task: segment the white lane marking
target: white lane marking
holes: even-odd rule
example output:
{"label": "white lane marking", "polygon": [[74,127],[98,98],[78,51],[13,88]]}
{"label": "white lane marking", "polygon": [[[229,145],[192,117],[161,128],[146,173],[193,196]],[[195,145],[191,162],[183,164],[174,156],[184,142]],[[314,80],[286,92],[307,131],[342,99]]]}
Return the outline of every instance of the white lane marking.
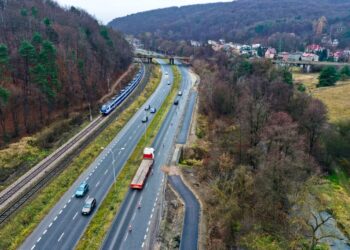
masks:
{"label": "white lane marking", "polygon": [[70,197],[74,198],[75,194],[74,194]]}
{"label": "white lane marking", "polygon": [[153,216],[153,212],[150,217],[151,220]]}
{"label": "white lane marking", "polygon": [[95,186],[96,187],[98,187],[100,183],[100,181],[98,181]]}
{"label": "white lane marking", "polygon": [[95,171],[95,169],[93,169],[92,172],[93,174]]}
{"label": "white lane marking", "polygon": [[67,205],[66,203],[63,208],[64,210],[67,206]]}
{"label": "white lane marking", "polygon": [[141,248],[143,248],[145,243],[146,242],[143,242]]}
{"label": "white lane marking", "polygon": [[124,150],[126,148],[122,147],[121,150]]}
{"label": "white lane marking", "polygon": [[147,234],[144,235],[144,240],[146,240],[147,236]]}
{"label": "white lane marking", "polygon": [[58,240],[58,242],[61,240],[64,234],[65,233],[62,233]]}
{"label": "white lane marking", "polygon": [[71,199],[69,199],[68,202],[69,204],[71,201]]}
{"label": "white lane marking", "polygon": [[148,226],[149,226],[151,222],[149,219]]}
{"label": "white lane marking", "polygon": [[155,201],[157,202],[158,198],[158,194]]}
{"label": "white lane marking", "polygon": [[52,225],[52,221],[49,225],[49,229]]}
{"label": "white lane marking", "polygon": [[135,219],[136,213],[134,213],[132,218],[131,221],[133,221]]}
{"label": "white lane marking", "polygon": [[86,202],[89,198],[89,197],[88,195],[85,201]]}
{"label": "white lane marking", "polygon": [[87,182],[89,178],[89,175],[86,179]]}
{"label": "white lane marking", "polygon": [[37,241],[37,243],[40,242],[41,238],[40,236]]}
{"label": "white lane marking", "polygon": [[118,154],[119,156],[121,153],[121,151],[119,151]]}
{"label": "white lane marking", "polygon": [[91,173],[88,175],[91,176],[93,174]]}
{"label": "white lane marking", "polygon": [[60,210],[59,215],[62,213],[62,210]]}
{"label": "white lane marking", "polygon": [[[153,206],[152,213],[154,212],[154,208]],[[155,204],[154,203],[154,205],[155,205]]]}
{"label": "white lane marking", "polygon": [[55,222],[57,219],[57,215],[54,219]]}
{"label": "white lane marking", "polygon": [[105,176],[108,172],[108,168],[104,173]]}
{"label": "white lane marking", "polygon": [[47,232],[47,229],[45,229],[43,233],[44,236]]}
{"label": "white lane marking", "polygon": [[36,245],[33,245],[31,249],[32,250],[34,249]]}
{"label": "white lane marking", "polygon": [[76,212],[76,213],[73,217],[73,221],[75,219],[78,214],[78,212]]}
{"label": "white lane marking", "polygon": [[149,227],[147,227],[146,232],[150,231],[149,230]]}

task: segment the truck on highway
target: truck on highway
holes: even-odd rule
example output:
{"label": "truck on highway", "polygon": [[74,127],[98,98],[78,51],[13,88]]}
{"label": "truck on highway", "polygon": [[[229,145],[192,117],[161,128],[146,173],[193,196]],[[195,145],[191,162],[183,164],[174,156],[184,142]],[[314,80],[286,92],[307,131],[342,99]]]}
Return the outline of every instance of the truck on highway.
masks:
{"label": "truck on highway", "polygon": [[131,189],[139,189],[139,190],[143,189],[144,185],[149,173],[150,172],[154,162],[154,148],[145,148],[143,152],[143,159],[130,185]]}

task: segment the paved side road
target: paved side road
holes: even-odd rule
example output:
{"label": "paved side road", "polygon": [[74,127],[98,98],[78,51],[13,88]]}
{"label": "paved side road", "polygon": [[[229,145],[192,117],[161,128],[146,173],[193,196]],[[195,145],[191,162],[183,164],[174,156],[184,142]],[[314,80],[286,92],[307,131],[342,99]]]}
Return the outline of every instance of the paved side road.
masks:
{"label": "paved side road", "polygon": [[168,179],[169,182],[178,193],[181,197],[185,203],[185,215],[182,234],[180,244],[180,250],[198,250],[198,239],[200,212],[200,205],[198,201],[194,195],[183,182],[180,176],[173,176],[169,176]]}

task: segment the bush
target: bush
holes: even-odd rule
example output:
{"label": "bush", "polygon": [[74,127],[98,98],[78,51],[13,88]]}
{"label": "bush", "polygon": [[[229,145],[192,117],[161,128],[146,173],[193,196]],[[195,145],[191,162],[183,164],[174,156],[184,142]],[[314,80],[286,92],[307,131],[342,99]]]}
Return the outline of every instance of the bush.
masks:
{"label": "bush", "polygon": [[346,65],[346,66],[343,67],[340,71],[340,75],[342,80],[346,80],[350,78],[350,67]]}
{"label": "bush", "polygon": [[321,72],[319,78],[319,84],[316,86],[319,87],[334,86],[336,82],[340,79],[340,76],[337,70],[334,66],[326,66]]}

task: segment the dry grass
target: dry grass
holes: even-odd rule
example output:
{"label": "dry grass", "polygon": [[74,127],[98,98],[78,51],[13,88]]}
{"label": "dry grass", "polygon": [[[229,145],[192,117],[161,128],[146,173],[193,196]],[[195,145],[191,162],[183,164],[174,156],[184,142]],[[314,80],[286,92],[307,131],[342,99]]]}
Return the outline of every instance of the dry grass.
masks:
{"label": "dry grass", "polygon": [[332,123],[344,120],[350,119],[350,80],[337,82],[337,86],[331,87],[316,88],[318,81],[319,73],[313,73],[307,74],[298,72],[294,72],[293,75],[295,82],[302,82],[307,88],[307,92],[316,98],[321,100],[327,106],[329,119]]}

